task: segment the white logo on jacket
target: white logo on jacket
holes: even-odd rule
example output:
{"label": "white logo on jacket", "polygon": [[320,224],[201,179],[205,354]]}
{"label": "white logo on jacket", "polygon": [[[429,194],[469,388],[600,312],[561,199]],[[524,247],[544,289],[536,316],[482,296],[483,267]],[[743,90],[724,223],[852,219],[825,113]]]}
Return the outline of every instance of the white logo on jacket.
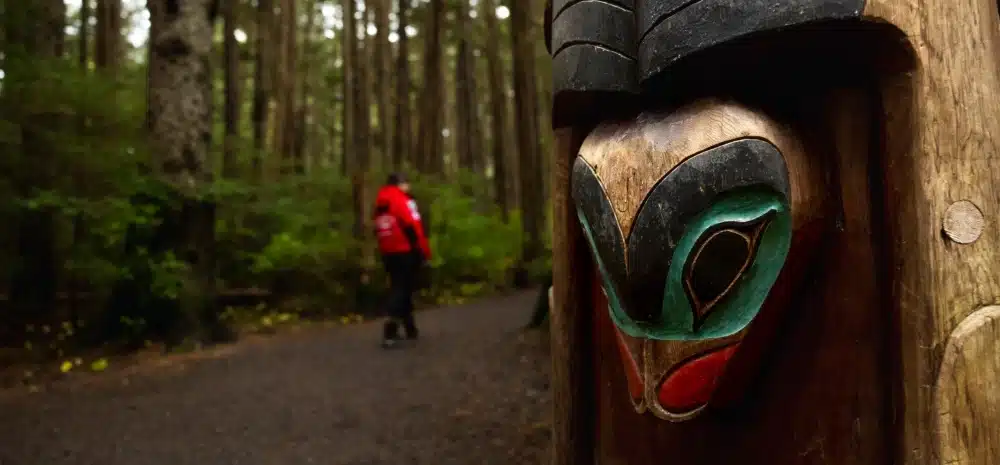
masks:
{"label": "white logo on jacket", "polygon": [[407,203],[409,209],[410,209],[413,219],[417,221],[421,220],[421,217],[417,207],[416,201],[411,199]]}

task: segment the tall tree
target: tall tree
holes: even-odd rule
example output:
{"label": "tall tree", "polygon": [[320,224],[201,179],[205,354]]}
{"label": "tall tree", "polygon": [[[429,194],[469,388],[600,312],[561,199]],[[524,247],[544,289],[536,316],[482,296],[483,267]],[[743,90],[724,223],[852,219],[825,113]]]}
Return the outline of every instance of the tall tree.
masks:
{"label": "tall tree", "polygon": [[272,0],[257,0],[256,43],[256,52],[254,74],[255,84],[252,110],[253,128],[253,144],[255,151],[253,165],[254,177],[258,180],[263,179],[264,167],[264,154],[266,150],[266,137],[268,125],[269,109],[273,81],[271,71],[273,64],[271,49],[271,42],[273,38],[273,5]]}
{"label": "tall tree", "polygon": [[532,5],[530,0],[521,0],[518,6],[511,9],[512,47],[513,54],[514,98],[519,159],[519,173],[522,195],[522,224],[524,241],[522,245],[521,262],[521,271],[525,270],[527,265],[541,255],[543,247],[542,238],[542,229],[544,224],[542,167],[538,120],[536,111],[535,62],[534,23],[531,19]]}
{"label": "tall tree", "polygon": [[352,181],[352,196],[355,219],[353,231],[355,237],[362,238],[366,230],[365,225],[366,212],[364,191],[365,157],[360,153],[361,149],[358,135],[360,126],[365,123],[358,119],[359,94],[361,87],[357,79],[358,37],[356,12],[356,0],[344,0],[343,35],[344,110],[343,121],[344,119],[343,155],[346,171],[350,176]]}
{"label": "tall tree", "polygon": [[442,133],[444,114],[441,104],[444,100],[443,87],[443,73],[441,38],[444,13],[444,0],[430,0],[425,29],[424,77],[422,85],[420,111],[420,132],[418,138],[417,168],[422,172],[439,174],[443,171],[442,142]]}
{"label": "tall tree", "polygon": [[355,103],[355,128],[357,141],[354,154],[359,163],[359,169],[366,173],[371,163],[372,143],[371,102],[374,86],[371,78],[372,62],[372,43],[371,38],[367,33],[372,11],[369,7],[373,0],[365,0],[365,8],[357,19],[358,27],[355,29],[359,36],[355,41],[356,46],[354,51],[356,76]]}
{"label": "tall tree", "polygon": [[234,178],[237,173],[237,143],[239,136],[240,100],[239,46],[236,40],[236,15],[238,0],[221,0],[223,4],[224,36],[224,58],[225,68],[224,77],[225,81],[224,96],[224,119],[225,133],[223,163],[223,178]]}
{"label": "tall tree", "polygon": [[96,10],[97,24],[96,30],[95,59],[98,68],[110,70],[119,69],[124,51],[124,38],[122,32],[122,5],[121,0],[97,0]]}
{"label": "tall tree", "polygon": [[377,127],[375,144],[378,148],[380,154],[383,167],[390,165],[391,123],[392,117],[389,113],[391,92],[391,58],[389,38],[389,22],[391,6],[391,0],[369,0],[373,12],[376,32],[372,40],[374,44],[374,82],[377,107]]}
{"label": "tall tree", "polygon": [[395,169],[401,169],[403,160],[410,160],[413,134],[411,129],[410,96],[409,41],[407,30],[409,12],[407,7],[410,0],[397,0],[397,50],[395,72],[396,76],[395,99],[396,106],[392,147],[392,164]]}
{"label": "tall tree", "polygon": [[315,20],[318,15],[315,0],[308,0],[306,11],[306,22],[302,36],[299,57],[300,68],[297,72],[299,79],[299,94],[295,104],[294,130],[290,147],[293,153],[298,174],[304,174],[309,164],[306,159],[306,147],[308,122],[311,108],[310,102],[312,86],[312,82],[310,69],[313,61],[308,55],[312,50],[313,28],[317,24]]}
{"label": "tall tree", "polygon": [[507,110],[505,93],[506,87],[499,47],[501,40],[496,14],[496,4],[494,0],[481,0],[481,15],[484,19],[486,30],[485,50],[489,80],[489,91],[491,107],[491,156],[493,167],[494,183],[494,193],[498,204],[501,208],[504,222],[507,221],[510,209],[507,185],[506,141],[507,133]]}
{"label": "tall tree", "polygon": [[455,71],[456,139],[456,149],[459,167],[465,170],[476,173],[481,173],[483,159],[480,123],[478,119],[474,57],[471,42],[469,36],[469,25],[470,21],[467,0],[461,0],[456,3],[456,17],[455,32],[457,43],[457,51]]}
{"label": "tall tree", "polygon": [[176,256],[186,261],[191,269],[177,303],[179,307],[179,320],[173,331],[174,336],[193,335],[196,339],[205,340],[217,335],[207,331],[218,329],[218,316],[213,307],[215,274],[213,259],[214,221],[212,205],[198,200],[198,190],[211,180],[209,161],[213,116],[212,82],[210,65],[213,42],[213,27],[218,8],[217,0],[150,0],[148,4],[151,22],[148,104],[149,110],[149,135],[153,167],[165,183],[182,198],[181,207],[165,211],[163,224],[175,229],[164,232],[171,237]]}
{"label": "tall tree", "polygon": [[[7,2],[4,11],[5,25],[3,111],[18,111],[20,128],[20,165],[13,175],[15,194],[22,199],[33,198],[51,187],[55,176],[53,156],[59,148],[51,130],[65,119],[51,106],[36,107],[38,94],[53,85],[51,73],[44,72],[45,63],[60,58],[64,50],[65,6],[62,0],[38,0],[31,2]],[[55,259],[55,212],[48,208],[26,209],[20,211],[17,220],[17,254],[10,287],[10,300],[17,319],[23,321],[48,315],[54,308],[56,282],[58,277]]]}
{"label": "tall tree", "polygon": [[79,43],[78,62],[82,69],[86,70],[89,67],[90,27],[89,23],[91,15],[91,5],[90,0],[81,0],[79,15]]}
{"label": "tall tree", "polygon": [[278,40],[274,42],[277,49],[278,62],[276,71],[277,75],[273,137],[272,150],[279,155],[282,173],[296,168],[296,162],[293,158],[294,150],[291,146],[293,140],[295,117],[296,60],[297,0],[281,0],[281,6],[278,18]]}

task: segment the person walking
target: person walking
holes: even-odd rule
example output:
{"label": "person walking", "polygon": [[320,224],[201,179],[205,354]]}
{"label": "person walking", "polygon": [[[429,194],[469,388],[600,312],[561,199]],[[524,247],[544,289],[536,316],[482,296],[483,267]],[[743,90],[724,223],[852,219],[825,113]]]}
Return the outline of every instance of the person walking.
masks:
{"label": "person walking", "polygon": [[416,287],[418,274],[424,263],[431,259],[431,251],[416,202],[409,192],[410,186],[405,176],[400,173],[389,174],[386,184],[379,191],[376,198],[374,214],[375,231],[383,264],[390,278],[390,289],[387,304],[388,317],[384,325],[382,344],[384,348],[394,347],[400,342],[399,327],[402,323],[407,340],[416,340],[419,335],[415,322],[412,295]]}

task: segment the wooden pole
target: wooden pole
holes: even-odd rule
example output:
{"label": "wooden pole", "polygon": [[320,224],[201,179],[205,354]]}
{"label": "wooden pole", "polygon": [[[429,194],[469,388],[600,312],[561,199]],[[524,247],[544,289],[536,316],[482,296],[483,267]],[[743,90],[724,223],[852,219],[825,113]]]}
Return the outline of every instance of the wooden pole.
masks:
{"label": "wooden pole", "polygon": [[1000,21],[994,0],[788,0],[777,2],[702,0],[671,8],[677,2],[650,0],[637,9],[632,2],[553,2],[546,19],[554,82],[553,122],[558,140],[553,181],[555,212],[553,342],[555,406],[554,464],[714,464],[991,465],[1000,462],[1000,301],[1000,231],[992,224],[998,210],[1000,123]]}

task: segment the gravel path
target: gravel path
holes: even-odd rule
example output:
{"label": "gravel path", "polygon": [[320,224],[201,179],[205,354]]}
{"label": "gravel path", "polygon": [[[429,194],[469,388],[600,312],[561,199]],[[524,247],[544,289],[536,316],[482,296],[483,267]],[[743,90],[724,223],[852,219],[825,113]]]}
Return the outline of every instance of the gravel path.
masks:
{"label": "gravel path", "polygon": [[529,318],[535,293],[523,293],[468,305],[426,311],[417,315],[423,338],[416,346],[388,352],[377,347],[380,325],[372,323],[283,334],[257,342],[245,342],[200,355],[169,357],[154,368],[136,373],[104,373],[85,383],[69,380],[43,393],[5,393],[0,396],[0,465],[297,465],[301,464],[352,465],[426,464],[430,465],[541,464],[547,459],[549,402],[547,386],[548,358],[541,334],[520,330]]}

